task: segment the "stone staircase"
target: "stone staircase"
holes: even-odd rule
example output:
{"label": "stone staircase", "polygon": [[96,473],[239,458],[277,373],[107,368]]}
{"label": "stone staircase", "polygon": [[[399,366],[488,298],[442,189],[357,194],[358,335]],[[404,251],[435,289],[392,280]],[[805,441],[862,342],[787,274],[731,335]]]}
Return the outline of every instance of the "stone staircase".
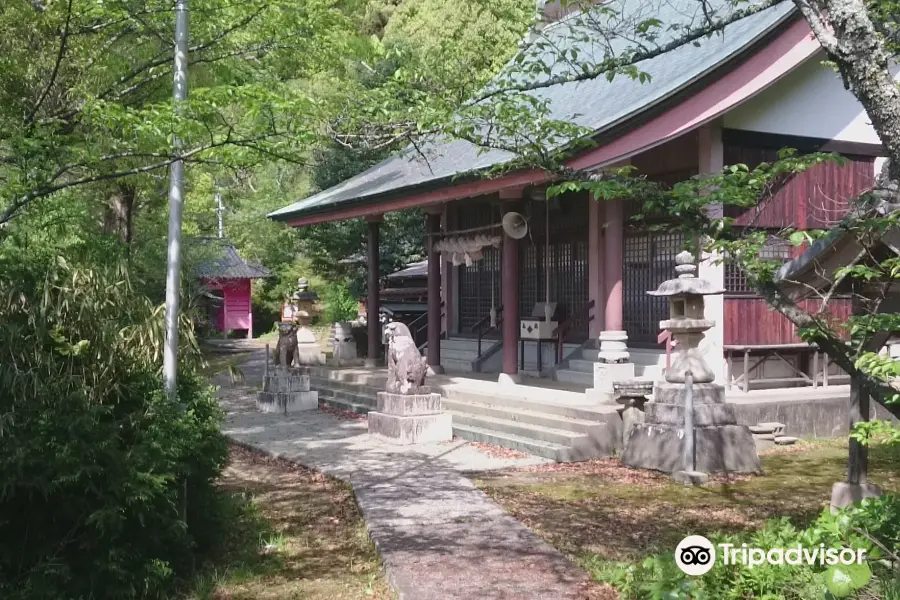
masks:
{"label": "stone staircase", "polygon": [[[478,357],[478,343],[476,338],[448,338],[441,340],[441,365],[448,371],[465,373],[474,371],[475,361]],[[490,339],[482,339],[482,352],[486,351],[496,343],[496,340]]]}
{"label": "stone staircase", "polygon": [[[611,455],[621,437],[621,421],[614,407],[577,406],[563,405],[541,395],[554,396],[559,391],[530,389],[527,394],[514,391],[502,394],[459,389],[455,384],[443,387],[435,386],[432,390],[443,394],[442,407],[452,415],[453,435],[463,439],[491,444],[562,462],[569,462]],[[384,379],[370,377],[365,380],[343,377],[340,371],[312,370],[311,375],[311,387],[318,391],[320,404],[364,414],[375,409],[377,392],[383,390]]]}
{"label": "stone staircase", "polygon": [[568,462],[612,455],[616,446],[617,436],[621,436],[619,417],[614,410],[603,411],[589,406],[579,407],[558,404],[549,400],[448,389],[444,391],[443,407],[452,415],[454,435],[463,439],[493,444],[562,462]]}
{"label": "stone staircase", "polygon": [[[594,365],[598,360],[599,349],[592,347],[585,347],[576,352],[557,369],[555,377],[557,381],[583,385],[587,387],[593,387],[593,379]],[[635,366],[635,376],[640,379],[646,379],[655,380],[660,378],[665,365],[665,354],[657,350],[637,349],[630,349],[631,359]]]}

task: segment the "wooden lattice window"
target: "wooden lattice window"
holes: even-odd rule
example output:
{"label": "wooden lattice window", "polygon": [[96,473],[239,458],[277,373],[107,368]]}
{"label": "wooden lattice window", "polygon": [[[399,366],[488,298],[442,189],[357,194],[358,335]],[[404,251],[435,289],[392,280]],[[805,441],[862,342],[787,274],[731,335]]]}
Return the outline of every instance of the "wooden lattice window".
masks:
{"label": "wooden lattice window", "polygon": [[[551,241],[549,252],[550,276],[550,300],[558,304],[563,316],[579,311],[584,307],[588,300],[587,279],[587,239],[576,239],[556,242]],[[544,243],[533,243],[526,238],[520,246],[520,270],[519,307],[520,316],[530,315],[535,304],[544,300],[546,295],[545,264],[547,260]],[[575,338],[584,337],[588,330],[588,323],[583,319],[576,323],[576,327],[570,335]]]}
{"label": "wooden lattice window", "polygon": [[[492,286],[494,295],[494,305],[499,306],[501,302],[500,291],[500,270],[501,250],[490,247],[483,249],[483,259],[476,261],[471,266],[459,265],[459,327],[461,333],[468,333],[475,324],[489,313],[492,300]],[[458,229],[467,229],[489,225],[500,221],[499,207],[486,202],[460,203],[458,211]]]}
{"label": "wooden lattice window", "polygon": [[[737,264],[726,257],[724,263],[724,284],[727,295],[755,295],[755,292],[748,282],[745,272]],[[771,235],[759,253],[761,258],[774,261],[782,264],[791,259],[791,248],[787,240]]]}
{"label": "wooden lattice window", "polygon": [[659,322],[668,318],[668,305],[665,298],[651,296],[646,293],[657,288],[664,281],[675,277],[675,256],[684,249],[684,237],[681,233],[667,232],[627,231],[624,240],[623,297],[623,324],[629,336],[629,340],[634,342],[655,344],[659,333]]}

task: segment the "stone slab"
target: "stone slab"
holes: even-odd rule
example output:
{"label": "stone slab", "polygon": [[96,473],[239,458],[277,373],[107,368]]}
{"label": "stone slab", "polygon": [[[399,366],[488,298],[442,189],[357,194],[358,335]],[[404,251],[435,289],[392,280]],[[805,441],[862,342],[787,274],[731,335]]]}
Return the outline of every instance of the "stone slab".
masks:
{"label": "stone slab", "polygon": [[879,497],[883,494],[883,490],[879,486],[870,483],[860,484],[852,484],[845,482],[838,482],[833,485],[830,504],[833,512],[837,509],[846,507],[868,498],[875,498]]}
{"label": "stone slab", "polygon": [[[696,383],[692,385],[693,395],[693,402],[695,406],[699,404],[721,404],[725,402],[725,391],[724,386],[712,383]],[[654,390],[654,401],[663,404],[675,404],[684,405],[684,395],[685,385],[678,383],[661,382],[656,383]]]}
{"label": "stone slab", "polygon": [[776,431],[774,427],[763,426],[762,424],[758,424],[754,425],[747,426],[753,434],[772,434]]}
{"label": "stone slab", "polygon": [[386,392],[378,392],[377,397],[376,407],[377,412],[401,416],[409,416],[437,414],[441,412],[441,395],[435,393],[408,395],[397,394]]}
{"label": "stone slab", "polygon": [[780,445],[791,445],[799,441],[799,438],[791,436],[776,436],[774,439],[775,444]]}
{"label": "stone slab", "polygon": [[[710,473],[759,473],[761,469],[757,448],[752,435],[746,426],[734,425],[695,428],[696,458],[695,470]],[[683,459],[684,429],[669,426],[647,423],[639,423],[634,426],[628,439],[622,457],[622,462],[631,467],[657,470],[669,473],[684,469]]]}
{"label": "stone slab", "polygon": [[708,474],[697,471],[675,471],[672,476],[672,477],[675,482],[690,486],[699,486],[705,484],[709,478]]}
{"label": "stone slab", "polygon": [[452,437],[452,416],[448,413],[411,416],[402,416],[382,413],[377,411],[369,411],[368,416],[368,428],[369,434],[393,444],[404,445],[450,441]]}
{"label": "stone slab", "polygon": [[271,392],[306,392],[310,391],[310,378],[308,374],[270,373],[265,379],[263,385],[264,391]]}
{"label": "stone slab", "polygon": [[314,410],[318,410],[318,392],[314,391],[282,392],[267,392],[263,391],[258,393],[257,400],[257,406],[262,412],[275,413],[291,413]]}
{"label": "stone slab", "polygon": [[[729,425],[737,423],[735,409],[732,404],[699,404],[694,406],[694,426],[701,427],[715,425]],[[685,407],[681,405],[654,402],[645,403],[646,418],[648,422],[678,426],[683,426],[685,419]]]}

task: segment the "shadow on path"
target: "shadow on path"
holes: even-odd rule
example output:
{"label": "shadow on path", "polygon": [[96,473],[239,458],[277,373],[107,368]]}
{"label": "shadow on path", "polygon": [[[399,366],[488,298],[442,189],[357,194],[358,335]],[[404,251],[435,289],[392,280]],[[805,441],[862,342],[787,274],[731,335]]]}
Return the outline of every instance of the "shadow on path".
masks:
{"label": "shadow on path", "polygon": [[223,429],[226,435],[238,443],[297,462],[351,483],[373,539],[385,563],[388,577],[402,600],[456,599],[509,600],[557,600],[618,597],[612,590],[591,584],[587,574],[509,515],[462,474],[544,462],[537,458],[513,459],[491,457],[463,441],[419,445],[414,448],[396,446],[368,437],[366,420],[342,420],[320,411],[281,415],[258,412],[255,407],[255,389],[262,377],[264,352],[257,352],[241,366],[246,379],[242,387],[234,387],[220,376],[218,397],[227,414]]}

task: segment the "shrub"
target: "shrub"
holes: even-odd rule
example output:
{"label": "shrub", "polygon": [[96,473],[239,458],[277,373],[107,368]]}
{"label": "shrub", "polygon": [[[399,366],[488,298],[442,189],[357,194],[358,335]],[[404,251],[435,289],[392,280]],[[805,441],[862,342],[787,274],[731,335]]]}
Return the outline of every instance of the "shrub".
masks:
{"label": "shrub", "polygon": [[[160,371],[163,330],[162,310],[134,291],[123,267],[76,268],[63,261],[24,265],[0,258],[0,597],[11,599],[154,598],[172,586],[178,572],[189,568],[195,554],[215,543],[215,482],[227,458],[227,446],[218,429],[221,413],[209,390],[193,372],[190,357],[196,348],[187,317],[182,321],[183,363],[179,372],[178,403],[171,402],[162,391]],[[187,490],[187,527],[181,515]]]}
{"label": "shrub", "polygon": [[797,530],[787,519],[769,520],[761,530],[747,534],[709,536],[712,544],[729,543],[740,549],[742,544],[765,549],[795,547],[799,544],[806,548],[850,548],[866,550],[867,561],[860,567],[850,567],[819,565],[773,565],[765,563],[751,569],[741,565],[723,565],[718,556],[715,566],[707,574],[697,577],[687,576],[677,567],[673,553],[664,553],[651,556],[636,564],[588,565],[597,578],[616,587],[625,599],[708,600],[762,599],[767,600],[807,600],[811,598],[838,598],[866,594],[858,597],[885,598],[896,597],[899,581],[896,548],[900,547],[900,499],[889,495],[881,498],[866,500],[857,506],[834,514],[827,508],[809,528]]}
{"label": "shrub", "polygon": [[352,296],[347,286],[340,284],[330,284],[325,291],[323,295],[323,300],[324,308],[322,316],[325,322],[330,323],[349,321],[357,318],[359,309],[359,303],[357,299]]}

